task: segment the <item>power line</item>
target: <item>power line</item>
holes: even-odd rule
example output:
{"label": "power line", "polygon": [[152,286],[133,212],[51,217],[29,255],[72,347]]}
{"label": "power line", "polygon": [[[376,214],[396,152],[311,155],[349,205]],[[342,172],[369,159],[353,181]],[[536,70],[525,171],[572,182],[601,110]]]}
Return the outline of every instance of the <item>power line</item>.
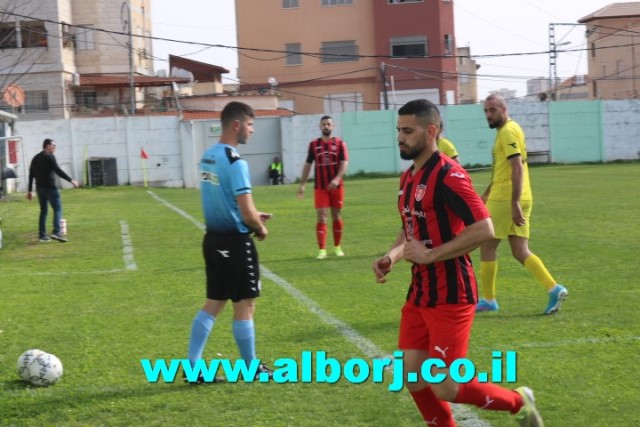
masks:
{"label": "power line", "polygon": [[[295,54],[317,58],[335,57],[336,58],[355,58],[400,59],[439,59],[446,58],[450,59],[465,58],[488,58],[545,55],[550,54],[549,50],[543,51],[504,53],[495,54],[449,55],[405,56],[400,57],[391,55],[381,54],[342,54],[318,52],[290,51],[278,49],[254,48],[180,40],[146,35],[133,34],[133,37],[152,40],[182,44],[202,46],[206,48],[221,48],[235,50],[239,53],[243,51],[280,54],[278,58],[271,58],[265,60],[280,60],[289,55]],[[71,24],[64,22],[47,19],[43,19],[33,16],[24,15],[12,12],[3,12],[3,14],[60,25],[66,25],[70,27],[96,31],[111,34],[123,36],[128,36],[128,33],[84,25],[76,24]],[[631,45],[622,45],[618,46],[602,47],[596,49],[606,49],[614,47],[625,47]],[[565,51],[579,51],[579,49]]]}
{"label": "power line", "polygon": [[[483,59],[538,55],[548,55],[550,51],[525,52],[477,55],[446,55],[398,57],[389,55],[374,55],[352,54],[347,55],[311,52],[292,51],[273,49],[251,48],[180,40],[151,36],[133,34],[133,37],[182,44],[201,46],[200,51],[212,48],[223,48],[235,50],[238,54],[254,60],[267,61],[277,61],[292,55],[302,55],[317,58],[324,58],[330,56],[336,57],[389,59],[396,60],[408,59],[463,58]],[[93,43],[97,45],[126,47],[113,36],[129,36],[126,32],[108,30],[91,26],[74,24],[24,15],[11,12],[4,12],[5,15],[13,16],[55,24],[79,29],[85,32],[94,31],[106,33],[114,40],[115,44],[107,43]],[[434,70],[415,68],[409,68],[398,65],[386,64],[388,65],[424,77],[445,80],[450,80],[465,73],[444,72],[440,70]],[[342,73],[293,82],[284,83],[279,86],[279,90],[284,92],[282,88],[338,77],[344,75],[367,71],[373,68],[352,70]],[[557,53],[581,52],[605,49],[630,47],[635,45],[635,43],[612,46],[604,46],[592,48],[581,48],[557,50]],[[527,77],[517,76],[491,75],[475,75],[478,80],[491,80],[508,79],[512,80],[528,79]],[[244,52],[253,52],[279,54],[276,58],[258,58],[250,56]],[[633,34],[640,34],[627,28],[615,28],[603,26],[596,26],[596,28],[608,29],[620,32],[629,32]],[[143,54],[147,49],[142,50],[129,47],[139,55]],[[148,54],[145,58],[167,61]],[[51,34],[47,34],[48,37],[64,38]],[[256,86],[256,84],[238,82],[242,84]],[[612,34],[602,33],[608,36]]]}

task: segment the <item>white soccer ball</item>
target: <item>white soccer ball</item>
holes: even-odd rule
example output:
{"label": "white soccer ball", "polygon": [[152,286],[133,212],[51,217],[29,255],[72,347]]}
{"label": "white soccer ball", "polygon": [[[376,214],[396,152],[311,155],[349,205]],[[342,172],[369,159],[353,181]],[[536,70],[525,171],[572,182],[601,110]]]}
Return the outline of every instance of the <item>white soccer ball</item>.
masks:
{"label": "white soccer ball", "polygon": [[31,349],[26,351],[18,358],[17,363],[17,373],[23,380],[28,381],[30,376],[29,371],[29,365],[34,359],[40,355],[45,354],[45,352],[41,350],[37,349]]}
{"label": "white soccer ball", "polygon": [[54,354],[44,353],[38,356],[31,361],[28,367],[29,375],[29,381],[36,386],[49,386],[55,384],[61,377],[63,373],[63,367],[61,362]]}

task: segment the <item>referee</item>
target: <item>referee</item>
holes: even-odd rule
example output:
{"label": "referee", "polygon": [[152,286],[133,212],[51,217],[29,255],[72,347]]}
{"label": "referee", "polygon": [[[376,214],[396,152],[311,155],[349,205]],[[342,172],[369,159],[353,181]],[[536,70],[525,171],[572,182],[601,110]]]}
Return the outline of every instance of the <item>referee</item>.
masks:
{"label": "referee", "polygon": [[[254,130],[254,112],[249,105],[239,102],[230,102],[224,108],[221,115],[222,131],[220,141],[206,150],[200,162],[201,196],[206,228],[203,244],[203,252],[206,268],[206,299],[203,307],[196,315],[192,323],[188,352],[188,357],[193,367],[202,356],[205,345],[218,316],[228,301],[232,301],[234,314],[232,324],[233,335],[241,356],[248,366],[256,358],[254,321],[255,301],[260,294],[259,260],[252,234],[259,240],[264,240],[269,234],[264,222],[271,216],[257,211],[253,201],[249,170],[247,163],[238,153],[236,146],[247,143]],[[265,372],[271,376],[271,370],[261,363],[258,373]],[[206,380],[200,375],[195,383],[200,384]],[[221,380],[217,377],[214,382]]]}

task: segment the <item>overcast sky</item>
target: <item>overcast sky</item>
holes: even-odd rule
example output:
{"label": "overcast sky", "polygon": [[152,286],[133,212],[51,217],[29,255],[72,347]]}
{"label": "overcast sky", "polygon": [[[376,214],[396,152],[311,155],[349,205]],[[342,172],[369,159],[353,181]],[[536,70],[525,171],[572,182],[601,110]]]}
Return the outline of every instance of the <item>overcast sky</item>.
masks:
{"label": "overcast sky", "polygon": [[[526,92],[526,79],[549,76],[549,55],[531,53],[549,51],[549,23],[572,23],[613,2],[605,0],[582,0],[578,1],[558,0],[454,0],[455,25],[457,47],[470,46],[472,55],[496,55],[520,53],[524,55],[497,57],[479,57],[474,59],[482,66],[478,71],[478,95],[481,100],[492,90],[504,88],[517,90],[517,96],[524,96]],[[234,0],[151,0],[153,36],[191,43],[154,41],[154,54],[158,59],[155,70],[168,68],[168,55],[173,54],[224,67],[230,70],[226,83],[236,78],[237,58],[236,50],[221,48],[207,48],[197,45],[198,42],[236,47]],[[587,73],[587,52],[580,50],[585,48],[584,26],[563,26],[556,26],[556,43],[571,42],[558,48],[557,67],[558,77],[563,78]],[[355,0],[360,1],[381,1],[377,0]],[[361,52],[368,55],[374,52]]]}

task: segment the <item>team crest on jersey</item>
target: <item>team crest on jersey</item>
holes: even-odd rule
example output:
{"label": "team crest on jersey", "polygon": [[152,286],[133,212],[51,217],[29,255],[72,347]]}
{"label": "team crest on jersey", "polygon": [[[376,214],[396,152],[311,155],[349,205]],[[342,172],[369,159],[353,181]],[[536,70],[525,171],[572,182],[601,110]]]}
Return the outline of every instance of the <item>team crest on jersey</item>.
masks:
{"label": "team crest on jersey", "polygon": [[423,184],[421,184],[416,187],[415,196],[416,201],[421,201],[425,194],[427,186]]}

